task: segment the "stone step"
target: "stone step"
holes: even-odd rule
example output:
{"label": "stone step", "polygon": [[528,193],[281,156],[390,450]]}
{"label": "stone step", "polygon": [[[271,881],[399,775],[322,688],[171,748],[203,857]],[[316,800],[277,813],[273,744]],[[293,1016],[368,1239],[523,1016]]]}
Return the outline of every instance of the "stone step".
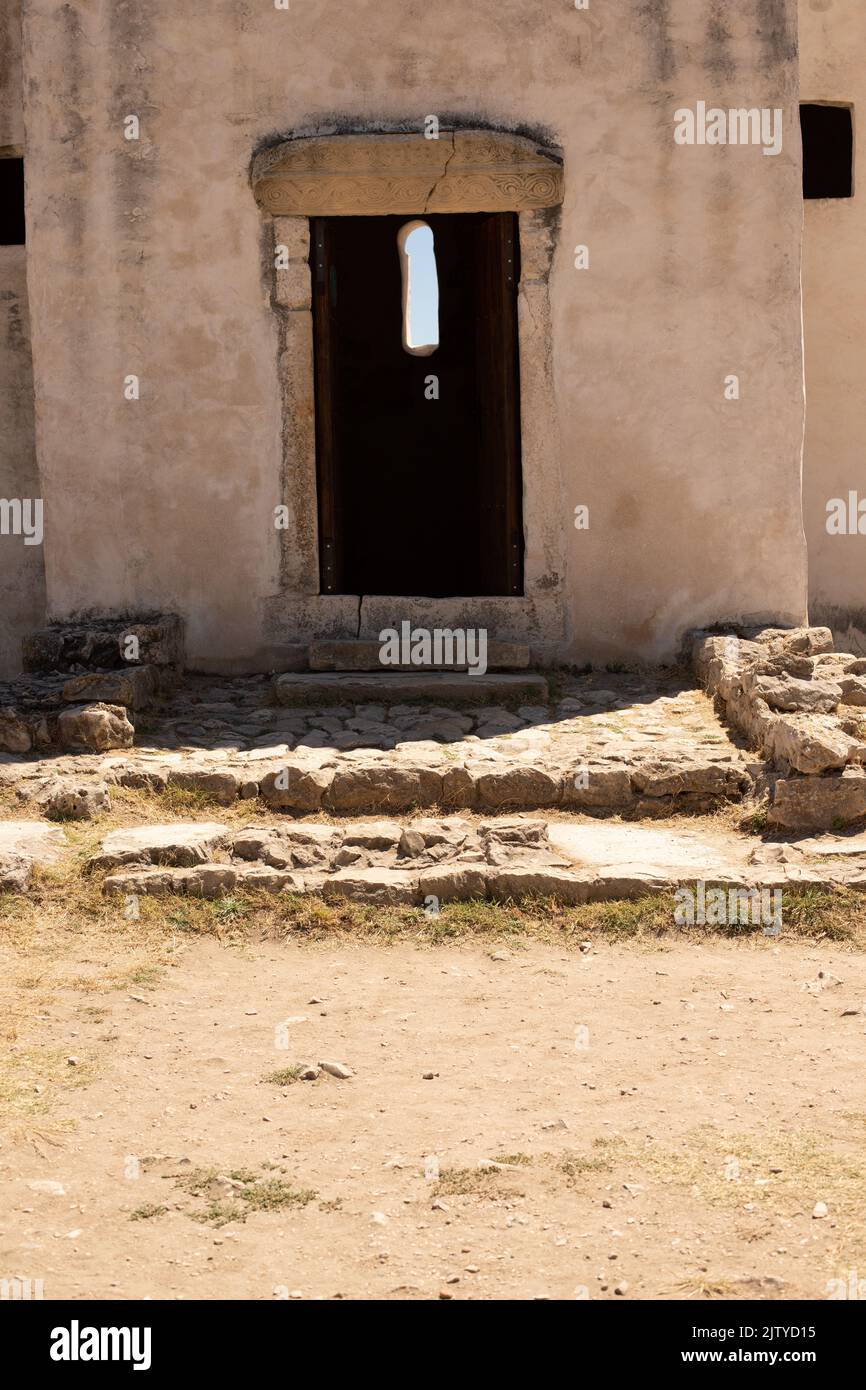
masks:
{"label": "stone step", "polygon": [[281,705],[319,706],[330,703],[407,703],[431,701],[440,704],[445,701],[468,705],[483,703],[547,704],[549,700],[548,684],[544,677],[533,673],[476,675],[463,672],[406,672],[381,669],[377,672],[352,674],[340,672],[292,673],[275,676],[272,688],[275,702]]}
{"label": "stone step", "polygon": [[[318,672],[384,672],[381,658],[382,644],[376,640],[317,640],[310,643],[308,657],[310,670]],[[488,670],[511,671],[526,670],[530,664],[530,650],[527,644],[492,641],[487,642],[486,663]],[[450,674],[467,670],[466,665],[443,664],[425,667],[425,670],[440,671]],[[391,671],[400,670],[416,674],[419,668],[407,665],[386,668]]]}
{"label": "stone step", "polygon": [[575,824],[520,817],[480,821],[458,816],[330,823],[284,822],[242,827],[194,822],[132,827],[111,832],[87,864],[87,871],[109,871],[103,885],[105,893],[182,894],[211,898],[242,888],[292,894],[316,893],[328,900],[348,899],[365,904],[421,906],[434,898],[442,902],[489,898],[511,902],[539,896],[570,904],[632,898],[686,888],[678,903],[684,908],[683,924],[704,925],[708,908],[729,925],[782,928],[781,892],[845,887],[861,893],[866,887],[866,833],[851,837],[829,836],[797,843],[762,842],[731,829],[694,827],[682,832],[624,824]]}

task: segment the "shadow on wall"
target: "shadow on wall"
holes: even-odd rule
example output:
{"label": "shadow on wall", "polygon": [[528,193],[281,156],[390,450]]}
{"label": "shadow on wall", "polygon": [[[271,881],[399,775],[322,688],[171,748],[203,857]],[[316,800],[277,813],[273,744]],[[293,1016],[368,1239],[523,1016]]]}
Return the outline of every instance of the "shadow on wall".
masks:
{"label": "shadow on wall", "polygon": [[11,677],[21,672],[21,644],[24,636],[45,623],[45,591],[42,534],[42,509],[35,449],[33,383],[24,244],[0,244],[0,382],[4,383],[0,399],[0,677]]}

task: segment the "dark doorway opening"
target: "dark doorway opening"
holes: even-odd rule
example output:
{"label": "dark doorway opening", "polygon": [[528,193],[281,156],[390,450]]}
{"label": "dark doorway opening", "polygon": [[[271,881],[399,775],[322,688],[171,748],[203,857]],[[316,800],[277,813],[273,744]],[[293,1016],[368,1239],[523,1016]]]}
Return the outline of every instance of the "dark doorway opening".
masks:
{"label": "dark doorway opening", "polygon": [[316,376],[317,461],[322,592],[432,597],[521,594],[523,589],[518,350],[516,298],[519,278],[517,216],[510,214],[425,215],[422,222],[432,230],[438,288],[438,346],[426,356],[412,355],[404,345],[403,277],[397,236],[413,216],[315,218],[312,229]]}
{"label": "dark doorway opening", "polygon": [[851,107],[842,105],[804,104],[800,105],[800,114],[803,148],[803,195],[805,199],[836,198],[851,198],[853,189],[853,113]]}
{"label": "dark doorway opening", "polygon": [[23,157],[0,157],[0,245],[20,245],[25,243],[25,201]]}

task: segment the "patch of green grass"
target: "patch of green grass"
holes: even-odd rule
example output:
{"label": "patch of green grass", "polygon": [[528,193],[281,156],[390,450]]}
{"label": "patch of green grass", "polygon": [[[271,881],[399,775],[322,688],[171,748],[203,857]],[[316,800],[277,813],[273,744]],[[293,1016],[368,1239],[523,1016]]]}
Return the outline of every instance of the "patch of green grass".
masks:
{"label": "patch of green grass", "polygon": [[163,977],[163,971],[159,966],[143,965],[133,969],[128,976],[129,984],[144,987],[152,987],[157,985]]}
{"label": "patch of green grass", "polygon": [[202,1224],[220,1227],[237,1220],[242,1221],[246,1219],[246,1214],[238,1211],[236,1205],[223,1201],[211,1201],[204,1208],[189,1213],[192,1219]]}
{"label": "patch of green grass", "polygon": [[570,1184],[586,1174],[595,1173],[609,1172],[612,1166],[612,1159],[608,1156],[594,1156],[573,1152],[569,1152],[562,1155],[559,1159],[557,1165],[558,1170],[564,1175]]}
{"label": "patch of green grass", "polygon": [[213,901],[211,909],[213,916],[218,922],[233,922],[246,918],[249,911],[249,904],[240,898],[233,896],[224,896]]}
{"label": "patch of green grass", "polygon": [[822,936],[839,941],[852,939],[866,927],[866,901],[861,894],[843,890],[832,891],[811,887],[797,893],[782,892],[782,918],[783,930],[806,936]]}
{"label": "patch of green grass", "polygon": [[145,1204],[130,1213],[130,1221],[148,1220],[167,1213],[169,1208],[165,1206],[149,1203],[151,1204]]}
{"label": "patch of green grass", "polygon": [[[303,1207],[318,1195],[313,1189],[298,1189],[281,1177],[265,1176],[252,1169],[235,1169],[223,1174],[214,1168],[196,1168],[187,1173],[171,1175],[177,1186],[192,1197],[205,1200],[205,1206],[187,1213],[195,1220],[205,1224],[220,1226],[236,1221],[244,1222],[252,1211],[272,1211]],[[241,1185],[230,1193],[222,1192],[215,1194],[210,1189],[226,1177]]]}
{"label": "patch of green grass", "polygon": [[288,1067],[274,1071],[261,1079],[265,1082],[281,1087],[290,1085],[298,1081],[301,1073],[304,1068],[302,1064],[295,1064]]}
{"label": "patch of green grass", "polygon": [[743,833],[751,835],[760,835],[766,830],[768,823],[768,807],[763,806],[739,821],[739,828]]}
{"label": "patch of green grass", "polygon": [[93,1080],[96,1068],[92,1056],[81,1056],[74,1067],[67,1062],[68,1049],[31,1044],[4,1048],[4,1063],[0,1076],[0,1117],[13,1126],[48,1114],[62,1089],[86,1085]]}
{"label": "patch of green grass", "polygon": [[565,929],[569,935],[583,937],[594,932],[615,939],[627,939],[642,936],[661,936],[675,929],[673,899],[667,895],[647,894],[636,898],[590,904],[569,910],[569,919]]}
{"label": "patch of green grass", "polygon": [[472,1196],[503,1199],[521,1194],[512,1188],[508,1188],[503,1185],[503,1175],[500,1169],[487,1167],[464,1168],[451,1167],[442,1169],[433,1193],[437,1197]]}
{"label": "patch of green grass", "polygon": [[296,1189],[289,1183],[277,1178],[269,1178],[252,1184],[239,1194],[243,1202],[253,1211],[272,1211],[305,1206],[317,1196],[315,1190],[307,1188],[303,1189]]}
{"label": "patch of green grass", "polygon": [[421,934],[424,940],[436,944],[466,935],[518,936],[525,932],[526,926],[524,916],[509,905],[491,903],[481,898],[445,904],[438,914],[425,916]]}
{"label": "patch of green grass", "polygon": [[[254,893],[207,902],[191,901],[169,915],[168,920],[186,933],[219,935],[227,928],[243,940],[254,927],[266,938],[303,937],[310,940],[331,940],[344,934],[384,943],[409,939],[432,947],[462,939],[517,940],[531,938],[573,946],[593,936],[615,941],[762,936],[761,924],[683,927],[674,918],[676,904],[672,893],[649,893],[633,898],[569,906],[545,896],[530,896],[517,901],[474,900],[442,904],[439,914],[429,916],[419,907],[363,905],[348,900],[325,902],[314,894],[302,895]],[[866,943],[866,896],[851,892],[810,889],[783,895],[783,934],[829,937],[834,940]]]}
{"label": "patch of green grass", "polygon": [[825,1200],[838,1218],[843,1215],[863,1230],[862,1190],[866,1179],[866,1164],[858,1151],[848,1152],[822,1134],[776,1131],[747,1134],[724,1133],[707,1124],[691,1131],[681,1146],[674,1149],[660,1142],[615,1140],[611,1152],[619,1164],[643,1175],[642,1179],[676,1182],[694,1191],[701,1201],[713,1206],[741,1208],[744,1200],[769,1204],[772,1209],[790,1214],[804,1208],[811,1209],[817,1199]]}
{"label": "patch of green grass", "polygon": [[187,788],[168,783],[165,787],[159,788],[155,794],[159,804],[166,810],[179,814],[192,813],[221,804],[211,792],[201,788]]}
{"label": "patch of green grass", "polygon": [[188,930],[192,925],[192,914],[184,908],[179,909],[168,912],[166,916],[166,921],[170,926],[175,927],[181,930]]}

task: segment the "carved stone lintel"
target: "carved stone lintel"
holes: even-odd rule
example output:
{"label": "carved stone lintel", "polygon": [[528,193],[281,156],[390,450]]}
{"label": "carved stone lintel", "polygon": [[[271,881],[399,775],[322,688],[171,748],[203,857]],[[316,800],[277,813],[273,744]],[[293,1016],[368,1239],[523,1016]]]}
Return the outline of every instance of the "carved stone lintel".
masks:
{"label": "carved stone lintel", "polygon": [[261,210],[275,217],[403,214],[443,212],[520,211],[554,206],[562,201],[563,173],[558,156],[525,138],[488,130],[443,132],[438,140],[428,140],[422,135],[369,134],[304,138],[285,142],[258,155],[253,167],[253,189]]}

